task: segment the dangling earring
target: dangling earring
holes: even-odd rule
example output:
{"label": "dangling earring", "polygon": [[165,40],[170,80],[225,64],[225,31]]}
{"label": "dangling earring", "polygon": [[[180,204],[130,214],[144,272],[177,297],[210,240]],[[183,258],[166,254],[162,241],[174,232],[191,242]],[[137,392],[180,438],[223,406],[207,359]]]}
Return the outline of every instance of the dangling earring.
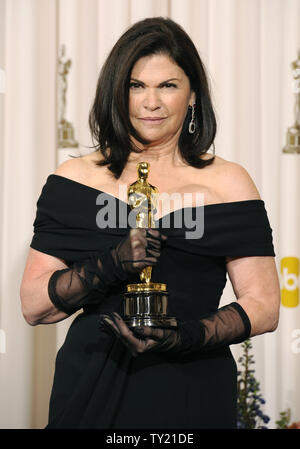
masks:
{"label": "dangling earring", "polygon": [[189,124],[189,133],[192,134],[195,132],[195,103],[194,103],[191,108],[192,108],[192,115],[191,120]]}

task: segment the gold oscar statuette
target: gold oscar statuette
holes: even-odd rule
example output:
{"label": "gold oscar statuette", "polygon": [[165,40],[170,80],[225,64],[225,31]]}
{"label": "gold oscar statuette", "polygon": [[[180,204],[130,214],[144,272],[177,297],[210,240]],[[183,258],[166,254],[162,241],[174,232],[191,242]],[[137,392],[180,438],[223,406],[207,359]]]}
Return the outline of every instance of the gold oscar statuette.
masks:
{"label": "gold oscar statuette", "polygon": [[[124,320],[130,328],[145,326],[167,328],[177,328],[177,323],[176,318],[167,316],[168,293],[166,284],[162,283],[151,282],[152,266],[146,266],[140,273],[140,283],[132,284],[127,284],[127,291],[124,295]],[[135,209],[136,213],[136,228],[155,228],[155,223],[153,214],[156,209],[158,190],[147,181],[150,168],[149,162],[142,162],[137,165],[138,180],[132,184],[127,188],[128,203],[131,209]]]}

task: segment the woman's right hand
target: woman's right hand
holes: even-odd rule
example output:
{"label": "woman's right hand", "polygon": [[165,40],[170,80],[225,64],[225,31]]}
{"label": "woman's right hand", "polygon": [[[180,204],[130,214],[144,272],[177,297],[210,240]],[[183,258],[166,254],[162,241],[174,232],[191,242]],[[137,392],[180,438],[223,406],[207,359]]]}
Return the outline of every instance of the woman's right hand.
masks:
{"label": "woman's right hand", "polygon": [[140,272],[147,266],[155,266],[160,255],[161,249],[161,243],[167,239],[167,236],[163,235],[159,230],[151,228],[135,228],[130,230],[129,235],[118,244],[115,251],[124,271],[131,274]]}

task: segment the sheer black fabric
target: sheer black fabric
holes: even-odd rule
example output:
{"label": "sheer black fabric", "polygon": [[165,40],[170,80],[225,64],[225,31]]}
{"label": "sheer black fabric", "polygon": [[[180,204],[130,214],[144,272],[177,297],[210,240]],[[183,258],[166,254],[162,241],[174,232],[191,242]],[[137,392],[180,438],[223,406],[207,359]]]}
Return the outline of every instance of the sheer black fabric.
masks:
{"label": "sheer black fabric", "polygon": [[[161,241],[163,237],[157,230],[139,229],[130,231],[129,236],[121,241],[116,248],[111,248],[107,251],[100,253],[93,253],[89,258],[82,261],[74,262],[70,268],[55,271],[51,276],[48,283],[48,291],[49,297],[57,309],[61,310],[68,314],[72,314],[87,304],[99,303],[104,298],[108,291],[109,287],[127,279],[129,273],[137,273],[147,266],[154,266],[157,262],[160,252]],[[140,240],[139,258],[134,258],[133,247],[133,231]]]}
{"label": "sheer black fabric", "polygon": [[[183,209],[166,215],[170,222],[168,228],[163,228],[163,220],[159,220],[159,230],[169,238],[162,243],[160,256],[152,271],[151,281],[166,283],[168,292],[168,314],[175,317],[181,322],[206,319],[205,325],[209,350],[196,351],[185,357],[174,354],[174,359],[168,358],[168,352],[150,352],[134,357],[120,340],[99,330],[98,323],[99,315],[116,312],[123,317],[123,296],[127,283],[139,282],[139,274],[128,274],[128,280],[118,283],[108,290],[100,302],[84,305],[83,310],[72,322],[64,343],[57,354],[54,378],[49,408],[48,428],[165,429],[235,428],[236,424],[237,369],[228,344],[209,348],[216,340],[209,338],[211,321],[206,318],[218,313],[220,300],[227,281],[226,257],[274,256],[272,232],[262,199],[228,203],[204,205],[204,235],[197,239],[187,239],[184,219],[180,228],[176,227],[175,218],[183,218]],[[130,229],[124,222],[131,208],[125,203],[117,199],[116,227],[98,228],[95,217],[101,207],[96,203],[100,191],[54,174],[48,177],[37,203],[37,210],[31,247],[64,260],[68,266],[117,247],[121,240],[127,237]],[[201,207],[185,209],[197,220],[196,212],[202,211]],[[224,331],[221,321],[217,327],[220,336]],[[198,329],[189,330],[191,340]],[[107,201],[116,201],[111,195],[107,194]]]}
{"label": "sheer black fabric", "polygon": [[[244,309],[238,303],[234,302],[219,309],[216,313],[199,320],[192,320],[178,324],[178,329],[144,328],[138,328],[132,329],[133,334],[140,339],[151,339],[156,341],[156,345],[145,350],[149,352],[165,352],[169,354],[177,354],[185,356],[201,351],[205,351],[218,348],[227,345],[240,343],[249,338],[251,331],[251,323]],[[120,325],[119,318],[113,313],[108,315],[101,314],[99,318],[99,328],[105,331],[112,332],[116,337],[121,339],[131,351],[132,355],[139,356],[139,343],[130,345],[123,334]]]}
{"label": "sheer black fabric", "polygon": [[178,331],[161,329],[153,330],[154,335],[157,334],[159,344],[154,351],[184,354],[184,355],[191,354],[198,351],[202,351],[233,344],[241,343],[250,336],[251,328],[251,324],[247,315],[243,309],[236,301],[221,308],[214,314],[200,320],[193,320],[180,324]]}

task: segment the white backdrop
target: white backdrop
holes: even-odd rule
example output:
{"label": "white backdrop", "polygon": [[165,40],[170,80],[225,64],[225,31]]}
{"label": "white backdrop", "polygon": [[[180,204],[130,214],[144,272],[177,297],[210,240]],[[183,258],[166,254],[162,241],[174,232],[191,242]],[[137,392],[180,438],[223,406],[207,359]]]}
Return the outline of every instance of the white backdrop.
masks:
{"label": "white backdrop", "polygon": [[[141,18],[161,15],[170,17],[182,25],[193,40],[208,71],[218,123],[216,154],[226,159],[238,162],[246,168],[255,182],[265,203],[273,233],[278,273],[282,257],[300,258],[300,250],[297,226],[291,227],[291,221],[283,218],[289,216],[299,224],[299,185],[292,180],[291,169],[295,179],[299,176],[299,155],[282,155],[286,130],[294,121],[294,94],[291,87],[291,62],[295,60],[300,43],[300,0],[109,0],[0,0],[0,69],[5,71],[5,88],[0,91],[0,206],[1,210],[0,235],[1,248],[0,275],[0,428],[38,428],[45,427],[56,352],[62,343],[71,319],[56,325],[31,327],[23,320],[20,307],[19,288],[32,235],[37,200],[48,175],[73,151],[58,150],[56,139],[56,77],[58,49],[65,43],[67,56],[72,62],[68,83],[66,119],[73,124],[81,153],[89,152],[86,146],[91,145],[88,123],[88,113],[94,96],[99,70],[111,47],[127,27]],[[280,324],[277,332],[253,338],[256,372],[266,404],[264,410],[271,418],[271,428],[279,417],[280,411],[291,407],[293,421],[300,421],[300,387],[296,380],[300,375],[300,354],[295,351],[295,329],[300,328],[300,305],[292,308],[282,307]],[[222,303],[231,301],[234,295],[229,280],[222,298]],[[237,357],[240,349],[234,348]]]}

